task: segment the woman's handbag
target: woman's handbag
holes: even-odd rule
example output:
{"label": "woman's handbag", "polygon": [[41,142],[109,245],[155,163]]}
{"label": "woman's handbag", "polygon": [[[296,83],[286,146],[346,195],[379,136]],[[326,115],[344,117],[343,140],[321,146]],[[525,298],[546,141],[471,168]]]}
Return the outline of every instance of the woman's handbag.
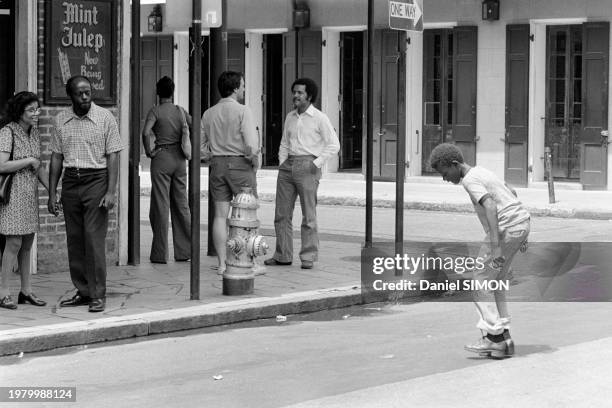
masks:
{"label": "woman's handbag", "polygon": [[180,111],[182,119],[182,129],[181,146],[183,153],[187,160],[191,160],[192,148],[190,137],[190,132],[183,109],[180,107],[178,107]]}
{"label": "woman's handbag", "polygon": [[[0,173],[0,204],[8,204],[10,196],[10,194],[14,173]],[[14,145],[14,134],[11,128],[12,140],[12,145],[10,154],[9,161],[11,161],[13,157]]]}

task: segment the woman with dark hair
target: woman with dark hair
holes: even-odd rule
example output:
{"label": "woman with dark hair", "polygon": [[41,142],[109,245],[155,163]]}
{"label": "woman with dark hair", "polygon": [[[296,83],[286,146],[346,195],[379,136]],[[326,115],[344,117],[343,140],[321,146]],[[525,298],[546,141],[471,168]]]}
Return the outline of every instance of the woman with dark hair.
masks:
{"label": "woman with dark hair", "polygon": [[190,234],[190,213],[187,200],[186,183],[187,175],[185,158],[181,146],[182,130],[184,121],[191,126],[191,117],[182,107],[173,104],[172,98],[175,86],[171,78],[165,76],[157,82],[156,89],[159,100],[159,104],[151,108],[147,115],[142,134],[144,150],[147,156],[151,158],[151,168],[150,172],[152,185],[149,217],[153,234],[153,239],[150,257],[151,262],[166,264],[168,256],[168,218],[171,213],[174,254],[175,261],[188,261],[191,253]]}
{"label": "woman with dark hair", "polygon": [[35,234],[39,229],[38,200],[38,180],[48,189],[48,172],[40,161],[41,150],[37,123],[40,110],[38,97],[33,93],[24,91],[16,94],[8,100],[7,116],[8,124],[0,129],[0,173],[14,173],[8,204],[0,204],[0,232],[5,238],[5,246],[2,258],[0,293],[0,308],[17,309],[16,305],[9,293],[9,277],[17,260],[21,277],[21,288],[18,298],[18,304],[29,303],[36,306],[43,306],[47,303],[33,294],[30,282],[31,264],[31,250]]}

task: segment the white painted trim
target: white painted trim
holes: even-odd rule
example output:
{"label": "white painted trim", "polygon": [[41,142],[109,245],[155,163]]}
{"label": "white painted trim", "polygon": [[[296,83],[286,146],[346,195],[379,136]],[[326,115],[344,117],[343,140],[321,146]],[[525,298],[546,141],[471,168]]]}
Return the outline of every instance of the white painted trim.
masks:
{"label": "white painted trim", "polygon": [[364,25],[359,25],[357,26],[326,26],[321,29],[333,32],[353,32],[366,31],[368,26]]}
{"label": "white painted trim", "polygon": [[[165,32],[159,33],[146,33],[140,32],[140,36],[141,38],[148,37],[153,37],[164,36],[172,34],[173,35],[183,33],[190,33],[187,31],[174,31],[170,33],[163,33]],[[210,30],[206,29],[201,31],[201,36],[209,36],[210,34]]]}
{"label": "white painted trim", "polygon": [[565,18],[543,19],[534,19],[530,20],[530,24],[534,24],[555,25],[564,25],[581,24],[587,22],[587,18],[586,17],[582,18]]}
{"label": "white painted trim", "polygon": [[[131,7],[124,6],[122,8],[123,14],[122,16],[123,22],[119,25],[123,27],[121,34],[120,63],[122,67],[119,80],[120,84],[119,99],[119,118],[121,138],[124,146],[129,146],[120,152],[119,173],[119,196],[117,212],[118,250],[119,259],[118,260],[119,265],[127,265],[128,257],[128,223],[129,173],[130,143],[130,92],[131,74],[130,65],[131,51],[130,47],[131,37]],[[140,135],[134,135],[134,137],[140,138]]]}
{"label": "white painted trim", "polygon": [[260,29],[249,29],[245,30],[245,33],[268,34],[281,34],[289,31],[289,29],[287,28],[262,28]]}
{"label": "white painted trim", "polygon": [[[256,127],[258,131],[259,146],[263,148],[263,127],[264,115],[262,98],[264,87],[264,72],[263,68],[264,64],[262,42],[263,44],[263,34],[247,31],[245,34],[245,42],[249,42],[249,47],[245,49],[245,82],[246,104],[250,109],[255,121]],[[263,164],[260,159],[260,166]]]}
{"label": "white painted trim", "polygon": [[[183,30],[181,31],[174,31],[171,33],[175,36],[173,37],[176,38],[176,35],[179,34],[185,35],[189,35],[189,31]],[[210,35],[210,31],[208,30],[202,30],[201,33],[202,36],[208,36]],[[141,37],[143,36],[141,32]]]}
{"label": "white painted trim", "polygon": [[[38,37],[37,10],[37,5],[36,0],[29,0],[27,1],[17,2],[13,16],[16,28],[15,35],[15,43],[24,45],[25,46],[15,48],[15,57],[13,61],[15,73],[14,86],[17,91],[27,90],[37,94],[37,41]],[[37,274],[37,234],[35,234],[30,256],[31,269],[30,274]],[[10,10],[0,10],[0,15],[5,15],[10,16]],[[17,73],[24,73],[24,75],[17,75]]]}
{"label": "white painted trim", "polygon": [[37,92],[38,88],[38,82],[37,78],[38,70],[38,12],[38,6],[36,0],[32,0],[28,2],[28,54],[27,85],[27,89],[33,92]]}
{"label": "white painted trim", "polygon": [[[338,100],[340,89],[340,67],[341,67],[339,42],[340,40],[340,32],[335,30],[329,30],[327,26],[322,29],[322,38],[325,42],[327,46],[321,47],[321,71],[322,75],[320,87],[321,110],[328,116],[339,140],[340,124],[340,104]],[[323,174],[330,172],[335,173],[339,170],[339,152],[323,164],[322,170]]]}
{"label": "white painted trim", "polygon": [[532,171],[528,173],[528,184],[544,180],[544,163],[545,117],[546,113],[545,98],[545,86],[546,80],[545,76],[546,66],[546,23],[530,23],[530,33],[534,35],[534,39],[530,47],[529,74],[529,106],[528,163]]}
{"label": "white painted trim", "polygon": [[453,28],[457,26],[458,26],[458,22],[454,21],[456,22],[430,22],[428,23],[424,22],[423,27],[425,29],[436,29]]}
{"label": "white painted trim", "polygon": [[423,97],[422,92],[423,70],[423,36],[422,32],[411,32],[406,35],[410,40],[410,44],[406,44],[406,77],[405,106],[406,156],[409,166],[406,170],[406,176],[422,176],[422,161],[428,158],[422,158],[422,148],[423,126],[422,119]]}
{"label": "white painted trim", "polygon": [[6,9],[0,9],[0,15],[10,15],[10,10]]}
{"label": "white painted trim", "polygon": [[189,105],[189,35],[187,31],[182,31],[173,33],[173,41],[177,48],[173,50],[173,61],[174,69],[173,76],[175,79],[174,103],[188,109]]}

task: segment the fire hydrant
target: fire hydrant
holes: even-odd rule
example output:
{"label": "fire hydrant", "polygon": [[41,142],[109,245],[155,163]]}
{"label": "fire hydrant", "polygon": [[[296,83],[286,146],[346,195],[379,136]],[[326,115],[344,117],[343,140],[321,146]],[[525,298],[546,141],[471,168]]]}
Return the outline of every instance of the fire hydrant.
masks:
{"label": "fire hydrant", "polygon": [[265,241],[263,236],[259,234],[258,229],[260,225],[256,212],[259,205],[250,187],[242,187],[240,191],[230,203],[231,209],[230,216],[228,220],[229,230],[227,245],[226,269],[223,275],[223,295],[241,295],[253,293],[254,283],[253,261],[255,257],[265,255],[269,247]]}

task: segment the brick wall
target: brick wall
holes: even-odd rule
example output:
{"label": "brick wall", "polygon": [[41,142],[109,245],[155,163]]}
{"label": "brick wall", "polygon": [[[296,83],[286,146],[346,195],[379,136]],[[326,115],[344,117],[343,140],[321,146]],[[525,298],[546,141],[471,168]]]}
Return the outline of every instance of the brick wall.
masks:
{"label": "brick wall", "polygon": [[[48,212],[47,207],[48,195],[43,186],[39,184],[39,200],[40,230],[38,236],[38,273],[68,272],[68,261],[66,245],[65,224],[63,215],[56,217]],[[37,84],[38,94],[42,107],[38,127],[40,131],[42,159],[44,165],[48,166],[51,154],[49,149],[53,120],[57,113],[67,108],[67,106],[45,106],[44,102],[45,54],[45,0],[38,0],[38,57]],[[109,226],[106,242],[107,264],[117,264],[118,259],[117,240],[117,216],[116,209],[113,209],[109,216]],[[111,111],[117,119],[118,111],[116,107],[111,107]]]}

